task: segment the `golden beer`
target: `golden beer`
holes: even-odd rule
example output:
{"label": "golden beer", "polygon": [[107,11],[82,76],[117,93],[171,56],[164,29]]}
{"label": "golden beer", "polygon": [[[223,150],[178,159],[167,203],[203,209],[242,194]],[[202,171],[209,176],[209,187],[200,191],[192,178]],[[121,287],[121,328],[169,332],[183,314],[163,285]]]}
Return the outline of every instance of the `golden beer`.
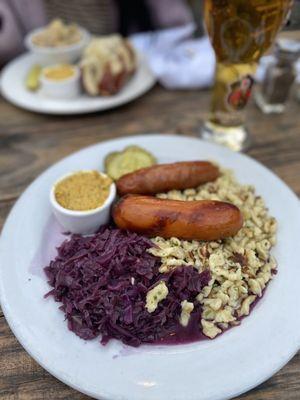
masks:
{"label": "golden beer", "polygon": [[205,0],[204,13],[207,30],[217,57],[218,61],[222,63],[231,63],[236,64],[257,62],[262,55],[268,50],[273,43],[277,34],[285,20],[292,4],[292,0]]}
{"label": "golden beer", "polygon": [[[204,0],[204,15],[208,33],[217,58],[216,75],[215,85],[213,90],[210,119],[206,125],[206,131],[213,135],[216,131],[219,141],[225,141],[225,136],[231,135],[230,141],[234,132],[239,132],[239,140],[243,141],[246,134],[243,126],[244,122],[244,109],[250,96],[253,83],[253,77],[259,59],[272,45],[278,32],[285,22],[294,0]],[[222,131],[224,134],[222,140]]]}

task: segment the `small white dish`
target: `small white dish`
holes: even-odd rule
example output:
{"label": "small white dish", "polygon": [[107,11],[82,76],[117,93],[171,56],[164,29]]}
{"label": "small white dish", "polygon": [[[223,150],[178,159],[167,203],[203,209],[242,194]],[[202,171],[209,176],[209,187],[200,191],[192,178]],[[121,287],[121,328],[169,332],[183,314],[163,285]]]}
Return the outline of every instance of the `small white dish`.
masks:
{"label": "small white dish", "polygon": [[[50,192],[50,201],[53,213],[60,224],[67,232],[79,234],[91,234],[96,232],[100,226],[108,223],[110,219],[110,213],[111,207],[116,197],[116,186],[114,182],[111,183],[109,194],[103,205],[93,210],[79,211],[70,210],[63,207],[57,202],[55,195],[55,188],[58,183],[64,179],[72,175],[77,172],[72,172],[64,175],[52,185]],[[101,172],[98,172],[103,176],[107,177],[107,175]],[[83,170],[80,172],[87,172]]]}
{"label": "small white dish", "polygon": [[33,30],[25,36],[24,42],[25,46],[35,57],[36,62],[46,65],[46,64],[61,63],[72,63],[78,60],[81,56],[82,52],[87,45],[91,37],[89,32],[83,28],[78,28],[81,35],[81,39],[76,43],[70,45],[55,47],[44,47],[35,45],[32,41],[33,37],[45,29],[44,27]]}
{"label": "small white dish", "polygon": [[95,112],[114,108],[134,100],[150,90],[155,83],[155,78],[148,65],[146,60],[140,55],[138,55],[138,62],[137,69],[133,77],[129,80],[121,91],[115,95],[111,96],[100,96],[92,97],[86,94],[82,93],[77,98],[71,99],[55,99],[41,95],[40,90],[36,92],[32,92],[26,89],[25,84],[26,75],[32,66],[38,64],[46,65],[36,61],[35,56],[29,52],[18,57],[3,68],[1,72],[0,81],[0,88],[2,96],[13,104],[20,107],[31,111],[49,114],[60,115],[74,115]]}
{"label": "small white dish", "polygon": [[73,75],[67,78],[61,79],[52,79],[47,76],[47,71],[54,68],[60,65],[56,65],[43,68],[40,78],[41,88],[40,93],[48,97],[60,99],[72,99],[78,97],[80,94],[80,71],[78,67],[73,65],[71,67],[73,71]]}

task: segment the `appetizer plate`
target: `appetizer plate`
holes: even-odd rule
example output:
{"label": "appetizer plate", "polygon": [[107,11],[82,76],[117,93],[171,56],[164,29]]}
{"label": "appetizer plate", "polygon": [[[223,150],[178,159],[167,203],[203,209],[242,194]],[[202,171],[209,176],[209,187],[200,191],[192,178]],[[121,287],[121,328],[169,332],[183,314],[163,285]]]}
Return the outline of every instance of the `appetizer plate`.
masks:
{"label": "appetizer plate", "polygon": [[[266,168],[249,157],[197,139],[149,134],[101,143],[82,150],[68,157],[51,167],[33,182],[16,203],[6,222],[0,243],[0,282],[1,304],[8,323],[19,341],[33,358],[48,371],[62,381],[74,388],[97,399],[114,400],[223,400],[232,398],[260,384],[282,368],[298,350],[300,345],[300,293],[299,289],[300,273],[298,258],[298,240],[300,228],[300,204],[298,198],[282,181]],[[67,329],[63,314],[51,297],[45,300],[43,296],[49,289],[41,266],[37,261],[33,269],[32,261],[41,245],[45,252],[50,243],[43,241],[44,231],[51,217],[51,208],[49,202],[49,191],[53,182],[70,170],[103,168],[103,160],[107,153],[121,149],[132,144],[139,145],[153,153],[160,162],[173,162],[183,160],[208,159],[215,160],[225,167],[232,168],[240,182],[255,185],[258,194],[262,195],[279,225],[278,242],[273,252],[278,262],[278,274],[270,284],[264,296],[249,317],[245,318],[240,326],[230,330],[214,340],[201,341],[191,344],[172,346],[145,346],[135,349],[126,346],[114,340],[104,347],[100,345],[98,340],[83,341]]]}
{"label": "appetizer plate", "polygon": [[1,75],[0,85],[1,93],[7,100],[17,106],[31,111],[49,114],[64,114],[62,115],[85,113],[100,111],[113,108],[129,102],[139,97],[151,89],[155,83],[155,79],[144,58],[139,55],[138,67],[136,73],[119,93],[113,96],[107,97],[99,96],[93,97],[83,94],[75,99],[52,99],[47,97],[41,93],[28,91],[25,86],[25,78],[30,68],[36,63],[34,55],[27,53],[20,56],[6,66]]}

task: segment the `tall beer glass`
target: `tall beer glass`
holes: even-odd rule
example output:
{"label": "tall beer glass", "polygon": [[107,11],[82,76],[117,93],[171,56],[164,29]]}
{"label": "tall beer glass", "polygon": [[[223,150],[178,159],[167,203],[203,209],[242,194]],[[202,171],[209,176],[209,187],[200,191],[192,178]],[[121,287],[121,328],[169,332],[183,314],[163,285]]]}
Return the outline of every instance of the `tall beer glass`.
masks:
{"label": "tall beer glass", "polygon": [[248,134],[244,125],[245,119],[244,110],[251,93],[253,82],[253,76],[256,70],[258,60],[272,45],[278,32],[285,22],[294,0],[204,0],[204,17],[208,33],[217,58],[215,83],[212,94],[211,108],[209,120],[204,124],[202,131],[203,138],[226,145],[237,151],[241,150],[248,144]]}

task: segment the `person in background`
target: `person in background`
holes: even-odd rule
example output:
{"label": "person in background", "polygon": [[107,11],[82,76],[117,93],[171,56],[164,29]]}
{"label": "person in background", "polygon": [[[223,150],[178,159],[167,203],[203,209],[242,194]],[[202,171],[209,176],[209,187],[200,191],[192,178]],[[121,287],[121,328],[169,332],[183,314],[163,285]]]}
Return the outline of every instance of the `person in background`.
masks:
{"label": "person in background", "polygon": [[26,33],[31,30],[43,25],[46,23],[46,17],[44,12],[43,5],[39,0],[0,0],[0,66],[11,59],[23,50],[23,39]]}
{"label": "person in background", "polygon": [[51,19],[60,18],[69,22],[74,22],[84,27],[96,36],[118,32],[125,36],[136,32],[149,31],[183,25],[193,21],[193,16],[187,0],[62,0],[0,0],[0,66],[8,61],[24,50],[23,43],[24,36],[31,30],[44,25]]}

